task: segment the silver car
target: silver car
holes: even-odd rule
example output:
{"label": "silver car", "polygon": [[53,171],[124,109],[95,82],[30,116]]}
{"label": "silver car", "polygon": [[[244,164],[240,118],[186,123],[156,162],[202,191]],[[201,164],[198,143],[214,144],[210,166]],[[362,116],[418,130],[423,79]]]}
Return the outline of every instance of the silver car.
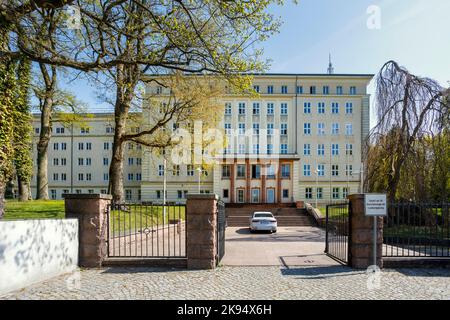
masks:
{"label": "silver car", "polygon": [[258,231],[266,231],[277,232],[277,220],[276,220],[271,212],[254,212],[251,218],[250,219],[250,230],[251,232]]}

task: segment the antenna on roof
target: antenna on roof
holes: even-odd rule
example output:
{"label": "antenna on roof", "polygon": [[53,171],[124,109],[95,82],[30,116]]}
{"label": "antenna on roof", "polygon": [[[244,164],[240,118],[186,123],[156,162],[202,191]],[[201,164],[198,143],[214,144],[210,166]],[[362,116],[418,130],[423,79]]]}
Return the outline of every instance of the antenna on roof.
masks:
{"label": "antenna on roof", "polygon": [[329,55],[329,63],[327,71],[328,74],[334,74],[334,70],[331,60],[331,52]]}

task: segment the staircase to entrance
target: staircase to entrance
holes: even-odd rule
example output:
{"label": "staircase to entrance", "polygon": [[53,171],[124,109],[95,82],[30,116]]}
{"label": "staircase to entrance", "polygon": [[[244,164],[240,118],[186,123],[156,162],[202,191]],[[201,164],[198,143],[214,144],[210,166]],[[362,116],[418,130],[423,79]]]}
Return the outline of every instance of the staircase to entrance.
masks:
{"label": "staircase to entrance", "polygon": [[293,227],[314,226],[315,224],[314,220],[307,214],[306,209],[297,208],[292,204],[227,204],[226,209],[227,225],[230,227],[248,227],[250,218],[255,211],[267,211],[273,213],[278,223],[278,227]]}

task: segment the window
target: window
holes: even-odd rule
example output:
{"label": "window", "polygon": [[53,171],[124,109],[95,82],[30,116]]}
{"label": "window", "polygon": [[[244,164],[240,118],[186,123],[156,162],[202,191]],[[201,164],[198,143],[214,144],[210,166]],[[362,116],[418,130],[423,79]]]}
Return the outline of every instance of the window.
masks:
{"label": "window", "polygon": [[79,173],[78,175],[78,179],[79,181],[83,181],[84,179],[84,174],[83,173]]}
{"label": "window", "polygon": [[109,159],[107,158],[103,158],[103,165],[108,166],[109,164]]}
{"label": "window", "polygon": [[232,111],[232,107],[231,103],[225,103],[225,115],[231,115]]}
{"label": "window", "polygon": [[306,114],[310,114],[311,112],[311,103],[309,102],[305,102],[304,105],[304,113]]}
{"label": "window", "polygon": [[78,164],[79,166],[83,166],[84,164],[84,158],[78,158]]}
{"label": "window", "polygon": [[246,166],[244,165],[237,165],[237,178],[245,178],[246,174]]}
{"label": "window", "polygon": [[187,176],[194,176],[194,166],[192,165],[187,165]]}
{"label": "window", "polygon": [[269,164],[268,166],[267,164],[266,171],[266,175],[267,179],[275,179],[275,170],[274,165]]}
{"label": "window", "polygon": [[239,123],[238,125],[239,131],[239,135],[244,135],[245,133],[245,123]]}
{"label": "window", "polygon": [[324,144],[318,144],[318,153],[317,151],[318,156],[324,156],[324,153],[325,149]]}
{"label": "window", "polygon": [[346,155],[353,155],[353,145],[351,144],[346,144]]}
{"label": "window", "polygon": [[156,197],[157,199],[161,199],[161,191],[160,190],[156,190]]}
{"label": "window", "polygon": [[91,194],[95,193],[94,192],[94,190],[92,189],[88,189],[88,193]]}
{"label": "window", "polygon": [[349,193],[348,189],[349,188],[345,187],[343,189],[343,194],[342,195],[344,199],[346,199]]}
{"label": "window", "polygon": [[125,193],[126,200],[131,200],[132,198],[132,190],[127,189],[126,188]]}
{"label": "window", "polygon": [[172,169],[172,175],[175,176],[179,176],[180,174],[180,166],[178,165],[174,165]]}
{"label": "window", "polygon": [[350,89],[350,95],[356,95],[356,87],[355,86],[351,86]]}
{"label": "window", "polygon": [[332,155],[337,156],[339,155],[339,144],[332,144]]}
{"label": "window", "polygon": [[231,176],[231,166],[229,165],[222,165],[222,178],[230,178]]}
{"label": "window", "polygon": [[310,156],[311,154],[311,144],[304,144],[303,150],[303,154],[306,156]]}
{"label": "window", "polygon": [[133,181],[134,179],[134,174],[132,173],[128,173],[128,179],[129,181]]}
{"label": "window", "polygon": [[65,158],[61,158],[61,166],[66,166],[67,163],[67,159]]}
{"label": "window", "polygon": [[56,129],[56,133],[59,134],[64,134],[65,130],[65,128],[63,127],[57,127]]}
{"label": "window", "polygon": [[253,123],[253,135],[259,135],[259,123]]}
{"label": "window", "polygon": [[306,135],[310,135],[311,133],[311,124],[309,123],[304,123],[304,134]]}
{"label": "window", "polygon": [[225,199],[229,198],[229,189],[223,189],[223,198]]}
{"label": "window", "polygon": [[134,148],[134,144],[131,142],[129,142],[128,145],[128,150],[133,150]]}
{"label": "window", "polygon": [[253,88],[255,92],[259,93],[260,91],[260,86],[258,85],[254,85]]}
{"label": "window", "polygon": [[335,199],[339,199],[340,190],[338,189],[341,189],[337,187],[333,187],[332,190],[332,198]]}
{"label": "window", "polygon": [[225,134],[227,135],[231,135],[231,123],[225,123],[224,126],[225,130]]}
{"label": "window", "polygon": [[109,174],[108,173],[104,173],[103,175],[103,179],[104,181],[108,181],[109,179]]}
{"label": "window", "polygon": [[339,133],[339,124],[337,123],[333,123],[332,126],[332,135],[338,135]]}
{"label": "window", "polygon": [[287,94],[288,92],[288,87],[286,85],[282,85],[281,88],[281,93],[283,94]]}
{"label": "window", "polygon": [[318,199],[322,199],[323,197],[323,188],[320,187],[316,189],[316,198]]}
{"label": "window", "polygon": [[325,165],[323,164],[319,164],[317,168],[317,175],[320,176],[325,176]]}
{"label": "window", "polygon": [[158,175],[160,176],[164,176],[165,171],[164,166],[165,165],[159,165],[158,168]]}
{"label": "window", "polygon": [[288,107],[287,103],[281,103],[281,115],[287,115],[288,113]]}
{"label": "window", "polygon": [[306,176],[311,176],[311,165],[307,164],[306,164],[304,165],[303,166],[303,175]]}
{"label": "window", "polygon": [[66,150],[67,148],[67,143],[63,142],[62,144],[61,142],[61,150]]}
{"label": "window", "polygon": [[87,181],[91,181],[92,179],[92,174],[90,173],[86,173],[86,179]]}
{"label": "window", "polygon": [[78,150],[84,150],[84,143],[78,143]]}
{"label": "window", "polygon": [[312,189],[311,187],[307,187],[306,189],[305,187],[305,198],[308,199],[312,199]]}
{"label": "window", "polygon": [[141,164],[142,166],[142,159],[140,158],[136,158],[136,165],[140,166]]}
{"label": "window", "polygon": [[53,181],[58,181],[59,180],[59,176],[58,173],[53,173]]}
{"label": "window", "polygon": [[287,144],[281,144],[280,150],[281,148],[281,154],[287,154],[288,152],[288,148]]}
{"label": "window", "polygon": [[267,126],[267,135],[269,136],[273,135],[274,125],[273,123],[268,123]]}
{"label": "window", "polygon": [[273,144],[267,144],[267,154],[269,155],[273,154]]}
{"label": "window", "polygon": [[352,124],[346,124],[346,135],[349,136],[353,135],[353,128]]}
{"label": "window", "polygon": [[141,181],[142,179],[142,174],[140,173],[136,173],[136,179],[137,181]]}
{"label": "window", "polygon": [[106,128],[106,132],[107,134],[112,133],[114,132],[114,128],[110,126],[107,126]]}
{"label": "window", "polygon": [[91,166],[92,162],[92,160],[93,159],[89,158],[84,159],[86,160],[86,166]]}
{"label": "window", "polygon": [[320,137],[321,136],[325,135],[325,123],[318,123],[317,126],[317,133]]}
{"label": "window", "polygon": [[91,142],[87,142],[86,145],[86,150],[92,150],[92,143]]}
{"label": "window", "polygon": [[59,158],[54,158],[53,160],[53,164],[54,166],[58,166],[59,164]]}
{"label": "window", "polygon": [[66,181],[67,180],[67,176],[66,173],[61,173],[61,181]]}
{"label": "window", "polygon": [[238,153],[240,154],[244,154],[246,152],[245,145],[246,144],[239,144],[238,147]]}
{"label": "window", "polygon": [[316,94],[316,86],[310,86],[310,94]]}
{"label": "window", "polygon": [[76,189],[76,194],[81,194],[82,192],[82,190],[80,189]]}
{"label": "window", "polygon": [[269,85],[268,87],[267,85],[267,93],[269,94],[273,94],[273,85]]}
{"label": "window", "polygon": [[282,178],[290,178],[290,164],[282,164],[281,167],[281,174]]}
{"label": "window", "polygon": [[281,132],[280,132],[282,136],[288,135],[287,134],[287,123],[281,123],[281,128],[280,126],[281,131],[280,129]]}
{"label": "window", "polygon": [[267,115],[273,115],[274,113],[274,104],[272,103],[267,103]]}
{"label": "window", "polygon": [[342,95],[343,93],[343,87],[341,86],[337,86],[336,90],[336,94],[338,95]]}
{"label": "window", "polygon": [[245,115],[245,110],[246,108],[245,103],[241,102],[238,105],[238,114],[241,115]]}
{"label": "window", "polygon": [[53,146],[53,150],[59,150],[59,144],[58,143],[54,143]]}
{"label": "window", "polygon": [[253,105],[253,115],[259,115],[260,113],[260,104],[258,102],[254,102]]}
{"label": "window", "polygon": [[303,94],[303,86],[297,86],[296,89],[297,94]]}
{"label": "window", "polygon": [[339,174],[339,166],[337,165],[332,165],[332,176],[338,176]]}
{"label": "window", "polygon": [[323,102],[319,102],[318,105],[318,113],[320,114],[324,114],[325,112],[325,103]]}
{"label": "window", "polygon": [[231,154],[232,150],[231,144],[227,144],[227,145],[224,149],[224,154]]}
{"label": "window", "polygon": [[[63,194],[68,194],[69,192],[69,190],[67,189],[63,189],[63,193],[62,191]],[[107,192],[101,192],[105,194]]]}
{"label": "window", "polygon": [[240,203],[244,203],[245,199],[244,193],[244,189],[238,189],[237,192],[237,202]]}
{"label": "window", "polygon": [[332,105],[332,114],[338,114],[339,112],[339,103],[335,102],[333,102]]}
{"label": "window", "polygon": [[253,150],[253,154],[259,154],[260,149],[260,145],[258,144],[253,144],[252,148]]}
{"label": "window", "polygon": [[40,128],[35,128],[35,134],[39,134],[40,132]]}
{"label": "window", "polygon": [[104,142],[104,150],[109,150],[109,142]]}
{"label": "window", "polygon": [[177,190],[177,197],[178,199],[182,199],[183,195],[183,194],[182,190]]}
{"label": "window", "polygon": [[289,198],[289,189],[284,189],[283,188],[282,193],[283,198]]}
{"label": "window", "polygon": [[353,104],[349,102],[347,103],[346,104],[346,114],[352,114],[353,112]]}
{"label": "window", "polygon": [[323,93],[324,95],[328,95],[329,93],[329,86],[323,86]]}
{"label": "window", "polygon": [[251,190],[252,198],[252,203],[258,203],[260,202],[259,197],[260,199],[260,190],[255,188]]}
{"label": "window", "polygon": [[57,191],[53,189],[49,190],[51,191],[51,199],[54,200],[57,198]]}
{"label": "window", "polygon": [[251,168],[252,179],[260,179],[261,175],[261,166],[259,165],[252,165]]}
{"label": "window", "polygon": [[346,167],[346,176],[351,176],[353,173],[353,165],[349,164],[347,164]]}
{"label": "window", "polygon": [[162,90],[162,86],[157,86],[156,89],[156,94],[158,95],[162,94],[163,88]]}
{"label": "window", "polygon": [[133,165],[134,163],[134,158],[128,158],[128,165]]}
{"label": "window", "polygon": [[85,134],[89,133],[89,128],[87,127],[82,127],[80,131],[81,134]]}

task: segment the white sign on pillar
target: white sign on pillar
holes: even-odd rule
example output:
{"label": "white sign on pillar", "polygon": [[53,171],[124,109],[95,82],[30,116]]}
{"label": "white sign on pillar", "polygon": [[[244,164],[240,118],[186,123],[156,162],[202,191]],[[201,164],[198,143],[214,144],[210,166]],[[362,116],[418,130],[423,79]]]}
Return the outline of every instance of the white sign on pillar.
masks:
{"label": "white sign on pillar", "polygon": [[365,197],[365,215],[368,216],[386,216],[387,214],[387,199],[386,194],[366,194]]}

